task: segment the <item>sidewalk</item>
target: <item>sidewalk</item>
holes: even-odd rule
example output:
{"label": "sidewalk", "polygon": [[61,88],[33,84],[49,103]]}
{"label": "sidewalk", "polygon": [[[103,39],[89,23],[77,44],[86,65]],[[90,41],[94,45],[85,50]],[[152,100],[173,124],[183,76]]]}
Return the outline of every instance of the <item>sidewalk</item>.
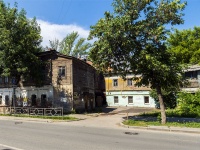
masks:
{"label": "sidewalk", "polygon": [[[158,131],[178,132],[187,133],[193,133],[200,134],[200,128],[196,128],[178,127],[158,126],[138,127],[140,126],[130,126],[124,125],[122,122],[127,118],[127,114],[129,119],[133,119],[144,120],[152,119],[153,120],[158,119],[154,117],[141,117],[135,116],[142,112],[145,112],[152,111],[152,109],[146,108],[136,108],[118,107],[109,107],[104,109],[102,113],[96,114],[84,114],[86,115],[81,114],[77,114],[71,115],[77,118],[84,119],[74,124],[72,121],[72,124],[76,125],[89,126],[102,127],[119,128],[121,127],[133,129],[151,130]],[[190,118],[178,118],[175,117],[171,118],[167,118],[168,121],[186,122],[197,121],[195,122],[200,122],[200,119]]]}
{"label": "sidewalk", "polygon": [[86,127],[110,128],[120,129],[124,127],[124,128],[135,129],[149,130],[160,131],[176,132],[189,133],[193,133],[200,134],[200,128],[185,128],[177,127],[157,126],[150,126],[146,127],[130,126],[125,125],[122,123],[127,117],[127,112],[129,118],[138,118],[134,115],[140,114],[138,113],[152,111],[151,109],[143,108],[130,108],[132,109],[125,107],[108,107],[100,113],[79,114],[70,114],[69,116],[75,117],[81,120],[77,121],[56,121],[49,119],[30,118],[5,116],[0,116],[0,120],[13,120],[17,122],[15,123],[19,123],[25,121],[41,122],[46,123],[61,123],[65,125],[79,126]]}

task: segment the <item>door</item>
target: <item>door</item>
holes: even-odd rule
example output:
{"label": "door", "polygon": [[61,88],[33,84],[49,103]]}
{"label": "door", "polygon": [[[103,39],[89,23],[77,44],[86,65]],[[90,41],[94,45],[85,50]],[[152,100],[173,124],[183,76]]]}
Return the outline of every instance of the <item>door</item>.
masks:
{"label": "door", "polygon": [[41,97],[41,107],[44,108],[46,107],[46,102],[47,104],[46,100],[47,98],[46,94],[42,94]]}

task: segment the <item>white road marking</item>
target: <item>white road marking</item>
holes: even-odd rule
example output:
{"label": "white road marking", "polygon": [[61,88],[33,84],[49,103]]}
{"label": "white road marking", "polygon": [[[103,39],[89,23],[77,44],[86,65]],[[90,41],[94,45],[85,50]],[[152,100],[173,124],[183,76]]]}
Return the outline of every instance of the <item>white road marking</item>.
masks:
{"label": "white road marking", "polygon": [[2,144],[0,144],[0,146],[2,146],[10,149],[17,150],[24,150],[22,149],[21,149],[14,147]]}

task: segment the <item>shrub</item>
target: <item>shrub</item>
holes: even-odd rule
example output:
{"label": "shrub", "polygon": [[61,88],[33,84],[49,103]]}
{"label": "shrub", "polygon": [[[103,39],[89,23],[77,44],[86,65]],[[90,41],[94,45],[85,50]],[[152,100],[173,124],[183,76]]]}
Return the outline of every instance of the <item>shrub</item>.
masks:
{"label": "shrub", "polygon": [[178,110],[179,110],[181,114],[185,114],[194,116],[199,117],[200,115],[200,91],[199,91],[194,94],[191,93],[181,92],[178,94]]}

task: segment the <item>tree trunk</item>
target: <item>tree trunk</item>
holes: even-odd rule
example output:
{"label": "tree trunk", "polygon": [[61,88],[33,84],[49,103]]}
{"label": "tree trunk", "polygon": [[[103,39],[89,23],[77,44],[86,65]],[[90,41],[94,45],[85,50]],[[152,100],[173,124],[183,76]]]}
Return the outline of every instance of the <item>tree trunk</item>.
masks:
{"label": "tree trunk", "polygon": [[166,115],[165,108],[164,104],[163,97],[161,90],[161,87],[159,86],[156,87],[157,92],[160,105],[161,115],[161,124],[165,124],[166,122]]}

